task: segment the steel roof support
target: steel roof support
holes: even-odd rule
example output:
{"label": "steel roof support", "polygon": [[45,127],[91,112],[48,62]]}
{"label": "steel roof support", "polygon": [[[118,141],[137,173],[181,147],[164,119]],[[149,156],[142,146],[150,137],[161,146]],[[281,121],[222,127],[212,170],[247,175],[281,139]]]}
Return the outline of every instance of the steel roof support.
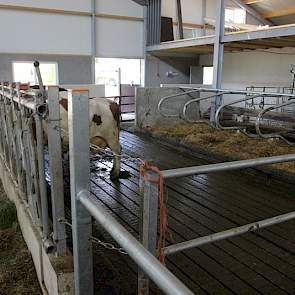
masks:
{"label": "steel roof support", "polygon": [[182,15],[181,0],[176,0],[176,10],[177,22],[178,34],[178,38],[180,39],[184,39],[183,26]]}
{"label": "steel roof support", "polygon": [[[216,19],[215,34],[214,48],[213,61],[214,72],[213,73],[213,83],[212,88],[221,88],[222,76],[223,63],[224,51],[224,44],[222,43],[222,39],[224,35],[225,10],[225,0],[217,1]],[[221,104],[222,100],[222,96],[217,96],[211,100],[210,122],[215,122],[215,114],[216,110]]]}
{"label": "steel roof support", "polygon": [[241,0],[231,0],[241,8],[245,10],[253,17],[260,22],[265,25],[273,25],[273,23],[272,22],[268,20],[259,13],[254,9],[250,6]]}
{"label": "steel roof support", "polygon": [[92,0],[91,3],[91,44],[91,81],[94,85],[95,83],[95,67],[96,49],[97,49],[96,42],[97,42],[96,27],[97,22],[96,19],[96,0]]}

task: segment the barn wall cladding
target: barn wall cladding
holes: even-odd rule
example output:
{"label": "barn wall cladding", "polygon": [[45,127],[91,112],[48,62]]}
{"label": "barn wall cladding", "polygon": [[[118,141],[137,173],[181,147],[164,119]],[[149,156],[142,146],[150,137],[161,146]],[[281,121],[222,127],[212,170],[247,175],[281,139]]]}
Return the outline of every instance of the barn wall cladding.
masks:
{"label": "barn wall cladding", "polygon": [[76,56],[54,55],[40,55],[18,54],[0,54],[0,76],[2,80],[13,81],[13,77],[12,62],[19,61],[31,61],[38,60],[41,62],[58,62],[58,70],[59,84],[87,84],[91,83],[91,74],[90,70],[91,64],[91,56]]}

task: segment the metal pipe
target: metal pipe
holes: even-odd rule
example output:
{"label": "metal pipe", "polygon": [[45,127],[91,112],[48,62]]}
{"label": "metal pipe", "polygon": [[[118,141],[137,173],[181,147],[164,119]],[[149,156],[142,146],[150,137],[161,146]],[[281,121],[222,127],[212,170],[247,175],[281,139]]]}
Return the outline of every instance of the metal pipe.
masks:
{"label": "metal pipe", "polygon": [[[258,97],[260,96],[273,97],[278,97],[278,96],[282,97],[295,98],[295,94],[283,94],[263,92],[247,91],[232,90],[226,89],[221,89],[203,88],[199,87],[197,88],[186,86],[178,86],[177,89],[190,89],[187,91],[183,92],[166,96],[159,100],[157,108],[160,114],[165,117],[169,117],[171,118],[175,117],[179,117],[179,112],[178,114],[174,114],[168,115],[163,113],[162,108],[163,103],[168,99],[187,95],[198,92],[212,92],[217,94],[215,95],[220,95],[217,93],[228,94],[255,95]],[[240,102],[245,101],[245,97],[244,99],[238,100],[232,103],[233,104]],[[173,88],[173,87],[165,85],[161,87],[166,87]],[[246,100],[250,99],[251,98],[247,98]],[[215,117],[216,119],[216,114]]]}
{"label": "metal pipe", "polygon": [[35,115],[36,130],[37,148],[37,158],[39,174],[39,186],[41,202],[42,223],[43,235],[43,241],[47,241],[49,237],[49,226],[48,205],[47,194],[45,176],[44,153],[44,141],[43,136],[42,119],[38,116],[40,115]]}
{"label": "metal pipe", "polygon": [[174,98],[176,97],[185,95],[197,92],[201,92],[197,89],[194,89],[189,91],[176,94],[167,96],[162,98],[159,102],[157,108],[159,112],[162,116],[169,117],[177,117],[180,115],[178,114],[170,115],[166,115],[162,113],[162,111],[161,107],[164,101],[170,98]]}
{"label": "metal pipe", "polygon": [[167,179],[177,177],[181,177],[190,176],[196,174],[205,174],[214,172],[218,172],[234,170],[249,168],[263,165],[267,165],[286,162],[295,161],[295,154],[284,155],[278,156],[268,157],[253,159],[237,161],[214,164],[197,166],[167,170],[162,171],[164,178]]}
{"label": "metal pipe", "polygon": [[241,99],[225,104],[221,105],[217,110],[215,114],[215,118],[216,126],[218,129],[227,130],[241,130],[241,128],[239,127],[234,126],[232,127],[225,127],[220,124],[220,116],[222,109],[223,109],[228,106],[229,106],[242,102],[249,100],[251,100],[261,96],[261,94],[257,95],[256,95],[249,97],[248,97]]}
{"label": "metal pipe", "polygon": [[240,235],[248,232],[252,232],[262,228],[288,221],[295,218],[295,211],[293,212],[281,215],[260,221],[251,223],[246,225],[234,228],[217,233],[210,235],[194,239],[173,245],[165,248],[165,254],[168,255],[176,253],[185,250],[201,246],[210,243],[222,240]]}
{"label": "metal pipe", "polygon": [[157,285],[164,293],[174,295],[189,295],[193,294],[190,290],[163,265],[148,251],[119,223],[109,214],[99,202],[96,197],[85,191],[81,191],[78,196],[80,201],[88,210],[91,214],[101,225],[131,257],[138,265]]}
{"label": "metal pipe", "polygon": [[[210,99],[214,97],[220,96],[224,94],[223,92],[220,93],[201,98],[196,98],[189,101],[185,103],[184,107],[183,108],[183,115],[185,120],[191,123],[196,123],[202,121],[200,120],[195,121],[193,120],[189,120],[186,115],[187,109],[189,105],[195,102],[199,102],[205,100]],[[207,123],[210,125],[210,122]],[[204,121],[205,123],[205,120],[201,120]]]}
{"label": "metal pipe", "polygon": [[[186,89],[195,90],[199,92],[226,92],[226,94],[234,94],[251,95],[260,94],[260,95],[276,97],[280,96],[283,97],[295,98],[295,94],[279,93],[269,92],[265,92],[238,90],[225,89],[211,88],[196,87],[188,86],[179,86],[173,87],[168,85],[164,85],[161,87],[166,88]],[[171,97],[175,96],[173,95],[169,96]]]}
{"label": "metal pipe", "polygon": [[257,117],[255,124],[256,131],[259,136],[266,139],[271,138],[277,138],[281,139],[287,143],[289,145],[294,146],[295,144],[292,142],[288,141],[285,137],[280,134],[271,133],[269,134],[263,134],[260,128],[260,126],[261,120],[264,114],[270,111],[284,107],[295,103],[295,101],[288,101],[288,102],[275,106],[270,107],[260,112]]}

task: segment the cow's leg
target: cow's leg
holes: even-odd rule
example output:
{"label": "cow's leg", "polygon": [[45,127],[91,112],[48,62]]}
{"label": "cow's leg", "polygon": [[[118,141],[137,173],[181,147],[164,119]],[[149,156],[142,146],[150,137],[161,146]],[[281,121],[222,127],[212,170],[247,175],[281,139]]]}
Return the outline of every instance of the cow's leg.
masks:
{"label": "cow's leg", "polygon": [[121,155],[121,148],[120,143],[118,139],[113,139],[108,141],[108,145],[115,155],[114,154],[113,162],[113,166],[110,175],[111,180],[114,180],[119,178],[120,174],[121,158],[120,153]]}

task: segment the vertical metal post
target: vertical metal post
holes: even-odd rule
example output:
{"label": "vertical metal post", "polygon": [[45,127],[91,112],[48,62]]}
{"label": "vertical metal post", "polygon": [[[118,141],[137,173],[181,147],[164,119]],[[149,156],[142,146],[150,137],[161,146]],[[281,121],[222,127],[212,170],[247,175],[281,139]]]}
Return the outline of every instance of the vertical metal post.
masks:
{"label": "vertical metal post", "polygon": [[78,198],[79,193],[84,190],[89,191],[90,183],[90,166],[89,143],[89,96],[88,91],[73,91],[69,96],[69,111],[68,115],[69,137],[70,163],[71,187],[72,226],[73,236],[73,250],[74,260],[75,282],[75,289],[76,295],[93,295],[93,268],[92,245],[91,239],[92,231],[92,218],[88,211],[81,203]]}
{"label": "vertical metal post", "polygon": [[202,35],[205,36],[206,34],[205,24],[205,20],[207,13],[207,0],[202,0],[202,24],[203,26],[202,31]]}
{"label": "vertical metal post", "polygon": [[[19,138],[19,133],[21,129],[21,127],[20,120],[21,120],[18,106],[17,104],[16,106],[14,101],[12,101],[12,105],[13,115],[15,121],[14,126],[14,133],[16,154],[15,157],[17,168],[17,179],[18,187],[21,194],[23,191],[22,167],[22,165],[21,144]],[[16,96],[19,97],[20,93],[20,83],[16,83]]]}
{"label": "vertical metal post", "polygon": [[[140,202],[141,206],[140,211],[141,216],[140,221],[140,239],[144,247],[149,250],[149,252],[156,256],[158,221],[159,187],[157,183],[148,181],[141,176],[140,179],[140,195],[141,199]],[[138,294],[145,295],[149,294],[149,278],[140,268],[138,271]],[[146,175],[147,179],[154,180],[158,180],[158,175],[152,171],[148,171]]]}
{"label": "vertical metal post", "polygon": [[149,45],[159,44],[161,41],[161,0],[149,0],[148,3],[147,8],[147,12],[146,33],[146,44]]}
{"label": "vertical metal post", "polygon": [[183,28],[182,13],[181,4],[181,0],[176,0],[176,8],[177,12],[176,10],[177,21],[178,35],[179,39],[183,39],[184,37]]}
{"label": "vertical metal post", "polygon": [[96,23],[97,25],[96,18],[96,0],[91,0],[91,9],[92,13],[91,18],[91,79],[93,84],[95,84],[96,83],[95,78],[95,60],[97,52],[96,51],[97,47],[96,44],[97,40],[96,31]]}
{"label": "vertical metal post", "polygon": [[58,221],[64,219],[65,215],[64,210],[64,193],[63,178],[62,155],[60,120],[59,87],[53,86],[48,88],[48,107],[49,113],[48,136],[49,161],[51,176],[51,194],[52,204],[53,226],[53,237],[56,247],[57,255],[62,255],[66,253],[66,238],[65,225]]}
{"label": "vertical metal post", "polygon": [[42,119],[37,113],[35,116],[36,130],[37,152],[38,171],[39,187],[41,203],[42,222],[43,236],[43,241],[45,242],[48,240],[49,236],[49,227],[48,208],[48,204],[46,184],[45,177],[44,153],[44,147],[43,128]]}
{"label": "vertical metal post", "polygon": [[[214,51],[213,58],[213,65],[214,69],[213,76],[213,83],[212,88],[217,89],[221,89],[222,79],[223,62],[224,54],[224,44],[222,43],[222,39],[224,35],[225,10],[225,0],[218,0],[217,2],[215,33]],[[222,100],[222,96],[218,96],[213,98],[211,102],[210,122],[215,122],[215,113],[217,109],[221,104]]]}

